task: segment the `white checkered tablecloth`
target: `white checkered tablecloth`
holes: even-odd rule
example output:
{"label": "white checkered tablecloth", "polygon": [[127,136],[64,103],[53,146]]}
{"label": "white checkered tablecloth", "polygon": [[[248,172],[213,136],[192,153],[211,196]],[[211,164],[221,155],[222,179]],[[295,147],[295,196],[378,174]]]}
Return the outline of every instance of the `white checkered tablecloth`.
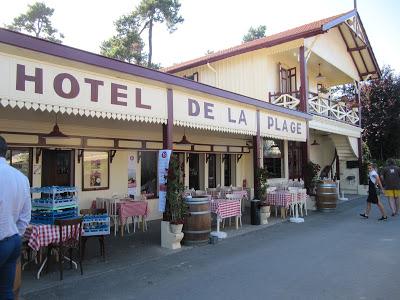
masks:
{"label": "white checkered tablecloth", "polygon": [[[271,205],[284,207],[288,209],[292,201],[292,194],[288,192],[269,192],[271,193],[267,193],[266,202]],[[297,196],[296,194],[296,198],[297,200]]]}
{"label": "white checkered tablecloth", "polygon": [[[59,242],[59,226],[55,225],[30,225],[26,230],[24,236],[28,241],[28,245],[34,250],[38,251],[41,247],[45,247],[51,244]],[[70,237],[71,233],[71,228],[69,225],[68,235],[66,227],[64,227],[62,234],[63,241]]]}
{"label": "white checkered tablecloth", "polygon": [[241,215],[241,205],[240,200],[233,200],[219,199],[215,199],[210,202],[211,211],[216,214],[218,215],[218,217],[222,219],[230,217],[239,216]]}

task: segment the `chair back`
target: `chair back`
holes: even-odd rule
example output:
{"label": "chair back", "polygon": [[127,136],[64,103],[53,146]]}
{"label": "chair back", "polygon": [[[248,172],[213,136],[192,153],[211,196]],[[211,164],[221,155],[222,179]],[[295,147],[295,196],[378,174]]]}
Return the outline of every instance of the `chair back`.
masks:
{"label": "chair back", "polygon": [[241,187],[231,187],[231,191],[241,191],[244,189]]}
{"label": "chair back", "polygon": [[195,192],[195,196],[203,196],[207,195],[207,192],[203,190],[196,190]]}
{"label": "chair back", "polygon": [[107,207],[106,198],[103,198],[97,197],[95,201],[95,208],[102,208],[106,209]]}
{"label": "chair back", "polygon": [[290,193],[291,197],[291,202],[294,203],[298,203],[299,201],[299,197],[298,199],[299,193],[296,191],[298,190],[289,190],[288,192]]}
{"label": "chair back", "polygon": [[307,200],[307,189],[301,188],[303,189],[299,189],[300,197],[302,202],[306,202]]}
{"label": "chair back", "polygon": [[115,198],[111,198],[113,199],[107,199],[107,212],[109,216],[117,216],[118,214],[118,209],[117,204],[119,201],[119,199]]}
{"label": "chair back", "polygon": [[113,193],[111,198],[114,199],[118,199],[116,200],[127,198],[129,198],[129,195],[125,193]]}
{"label": "chair back", "polygon": [[211,196],[212,199],[216,199],[220,198],[220,192],[218,188],[207,188],[206,191],[207,189],[207,194]]}
{"label": "chair back", "polygon": [[226,197],[226,199],[231,200],[242,200],[243,196],[242,198],[242,195],[233,193],[230,193],[225,195]]}
{"label": "chair back", "polygon": [[[56,219],[54,223],[55,225],[59,226],[59,242],[60,248],[64,246],[78,248],[79,246],[82,230],[82,223],[83,217],[79,217],[77,218],[65,220],[61,219]],[[63,233],[65,234],[63,237]]]}

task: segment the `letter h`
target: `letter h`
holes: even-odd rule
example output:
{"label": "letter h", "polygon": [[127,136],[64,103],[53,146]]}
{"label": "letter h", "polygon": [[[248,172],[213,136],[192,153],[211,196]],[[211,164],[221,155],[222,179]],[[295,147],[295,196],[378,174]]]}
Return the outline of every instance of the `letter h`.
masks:
{"label": "letter h", "polygon": [[17,64],[16,86],[16,90],[23,91],[25,91],[25,82],[28,81],[33,81],[35,84],[35,93],[39,94],[43,94],[43,69],[39,68],[35,68],[35,74],[34,76],[30,76],[25,74],[25,65]]}

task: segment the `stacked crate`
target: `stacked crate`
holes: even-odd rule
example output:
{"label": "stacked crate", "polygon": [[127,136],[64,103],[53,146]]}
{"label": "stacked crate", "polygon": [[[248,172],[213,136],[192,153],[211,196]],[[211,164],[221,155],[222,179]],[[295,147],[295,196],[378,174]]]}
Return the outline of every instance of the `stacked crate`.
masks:
{"label": "stacked crate", "polygon": [[33,198],[32,203],[32,215],[31,222],[35,224],[54,224],[55,219],[70,219],[78,216],[78,201],[77,190],[75,187],[57,186],[50,186],[48,187],[38,187],[30,189],[32,194],[41,193],[41,198]]}
{"label": "stacked crate", "polygon": [[84,215],[83,218],[83,236],[92,236],[109,235],[110,233],[110,217],[106,214],[97,214],[95,215]]}

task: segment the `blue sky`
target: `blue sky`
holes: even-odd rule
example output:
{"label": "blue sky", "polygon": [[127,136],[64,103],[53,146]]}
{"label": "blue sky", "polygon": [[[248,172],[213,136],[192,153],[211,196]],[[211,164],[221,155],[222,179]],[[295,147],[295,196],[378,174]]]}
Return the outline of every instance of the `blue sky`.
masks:
{"label": "blue sky", "polygon": [[[267,35],[320,19],[351,10],[353,6],[353,0],[248,0],[244,1],[232,0],[181,0],[182,5],[181,12],[185,20],[174,34],[169,34],[163,25],[156,25],[153,40],[154,48],[153,61],[161,63],[164,67],[183,61],[201,56],[208,50],[220,50],[239,44],[250,26],[267,25]],[[113,22],[121,15],[127,13],[136,6],[139,0],[116,0],[112,1],[80,0],[43,0],[47,5],[55,9],[53,23],[65,36],[64,44],[89,51],[98,53],[101,42],[114,34]],[[379,64],[390,64],[398,73],[400,70],[400,35],[398,31],[400,27],[400,1],[390,0],[358,0],[358,9]],[[19,0],[10,1],[2,0],[0,6],[0,25],[9,24],[15,16],[26,11],[27,5],[35,1]]]}

